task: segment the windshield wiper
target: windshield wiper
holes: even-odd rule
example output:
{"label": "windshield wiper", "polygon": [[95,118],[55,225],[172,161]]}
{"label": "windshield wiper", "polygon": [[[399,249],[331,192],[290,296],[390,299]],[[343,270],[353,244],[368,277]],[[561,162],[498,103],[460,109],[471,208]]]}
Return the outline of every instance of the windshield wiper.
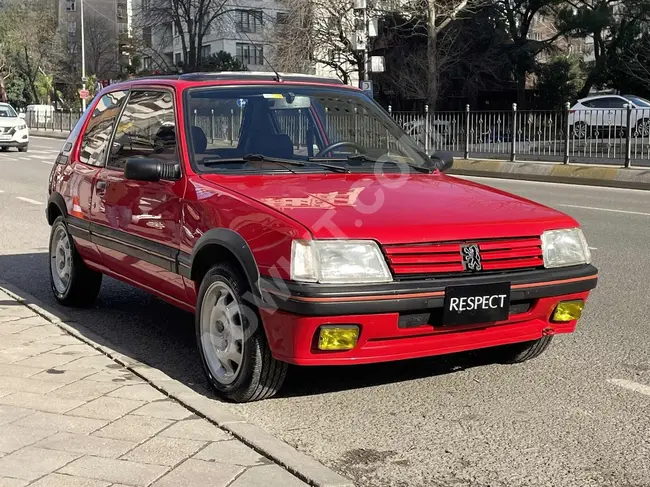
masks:
{"label": "windshield wiper", "polygon": [[330,158],[309,158],[309,160],[314,162],[323,160],[324,161],[355,161],[368,162],[375,163],[380,162],[383,164],[391,164],[397,166],[401,164],[405,164],[411,168],[419,172],[431,174],[433,170],[428,168],[409,163],[399,163],[395,161],[379,161],[378,159],[372,158],[364,154],[356,154],[343,158],[338,158],[334,159]]}
{"label": "windshield wiper", "polygon": [[309,163],[297,160],[287,159],[268,156],[260,154],[248,154],[239,158],[204,158],[201,162],[202,165],[209,166],[216,166],[222,164],[230,164],[250,162],[266,162],[303,167],[316,166],[325,168],[335,172],[346,173],[350,172],[348,168],[334,165],[320,163],[309,161]]}

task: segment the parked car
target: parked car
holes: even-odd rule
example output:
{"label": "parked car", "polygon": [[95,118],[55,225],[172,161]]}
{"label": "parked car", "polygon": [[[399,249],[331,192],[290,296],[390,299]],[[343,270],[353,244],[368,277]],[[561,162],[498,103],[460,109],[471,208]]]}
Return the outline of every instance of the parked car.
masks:
{"label": "parked car", "polygon": [[435,119],[430,120],[430,125],[427,127],[425,120],[422,118],[409,121],[403,124],[403,130],[419,144],[422,148],[426,147],[427,131],[428,130],[429,143],[428,147],[430,150],[443,148],[449,143],[451,134],[450,128],[452,124],[448,121]]}
{"label": "parked car", "polygon": [[28,150],[29,138],[29,131],[22,114],[18,114],[14,108],[10,105],[5,103],[0,103],[0,150],[5,151],[12,147],[17,149],[21,152],[25,152]]}
{"label": "parked car", "polygon": [[593,135],[597,132],[600,137],[625,137],[628,125],[627,105],[632,106],[630,125],[632,132],[632,136],[641,137],[650,137],[650,101],[631,95],[601,95],[581,99],[569,110],[569,121],[570,131],[576,138],[585,138]]}
{"label": "parked car", "polygon": [[[103,274],[139,287],[176,306],[194,313],[197,348],[209,382],[225,398],[242,402],[269,398],[281,388],[289,363],[304,366],[365,364],[483,349],[504,363],[520,363],[542,354],[555,334],[572,333],[598,277],[583,233],[574,218],[534,202],[445,174],[454,162],[448,153],[427,154],[374,102],[357,89],[333,80],[310,76],[244,72],[184,75],[128,81],[104,89],[70,134],[53,166],[48,190],[47,221],[51,226],[49,271],[54,297],[65,306],[90,305],[99,293]],[[205,135],[197,106],[216,121],[223,117],[235,125],[223,136]],[[359,113],[365,114],[363,138],[350,131]],[[292,140],[277,121],[281,119],[301,140]]]}

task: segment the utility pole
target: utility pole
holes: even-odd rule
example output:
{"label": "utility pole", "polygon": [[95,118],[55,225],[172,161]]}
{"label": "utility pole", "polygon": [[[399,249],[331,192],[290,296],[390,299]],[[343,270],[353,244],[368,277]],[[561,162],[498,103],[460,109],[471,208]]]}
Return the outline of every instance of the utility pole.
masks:
{"label": "utility pole", "polygon": [[367,6],[365,1],[364,3],[363,8],[363,17],[362,17],[364,33],[364,52],[363,50],[364,58],[364,81],[369,81],[370,63],[370,58],[369,51],[370,47],[369,24],[369,19]]}
{"label": "utility pole", "polygon": [[[84,4],[83,0],[79,0],[80,9],[80,13],[81,21],[80,19],[81,31],[81,43],[82,81],[82,90],[86,91],[86,83],[85,58],[85,45],[84,12]],[[86,107],[86,99],[82,97],[82,108],[85,113]]]}

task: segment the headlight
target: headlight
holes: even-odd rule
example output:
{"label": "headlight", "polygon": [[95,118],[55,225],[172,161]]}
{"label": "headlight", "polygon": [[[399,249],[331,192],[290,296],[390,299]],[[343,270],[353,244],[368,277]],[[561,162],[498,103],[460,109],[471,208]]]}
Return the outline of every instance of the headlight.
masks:
{"label": "headlight", "polygon": [[21,125],[17,126],[16,125],[16,130],[19,130],[17,131],[23,130],[27,128],[26,124]]}
{"label": "headlight", "polygon": [[292,244],[291,267],[291,279],[296,281],[326,283],[332,284],[337,283],[371,283],[392,281],[392,277],[385,260],[376,242],[372,241],[346,240],[325,240],[305,241],[295,240]]}
{"label": "headlight", "polygon": [[542,234],[542,244],[544,263],[545,268],[554,268],[591,263],[591,254],[582,230],[578,228],[568,229],[547,231]]}

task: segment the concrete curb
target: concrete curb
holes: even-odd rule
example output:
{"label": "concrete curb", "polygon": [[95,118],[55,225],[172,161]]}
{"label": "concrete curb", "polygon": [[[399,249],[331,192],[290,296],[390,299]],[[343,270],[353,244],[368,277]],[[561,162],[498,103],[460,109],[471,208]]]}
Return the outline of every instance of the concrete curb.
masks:
{"label": "concrete curb", "polygon": [[[354,487],[354,483],[310,457],[270,434],[261,428],[232,413],[218,402],[202,395],[160,371],[126,355],[116,346],[109,341],[4,280],[0,279],[0,289],[15,300],[76,338],[96,349],[144,380],[156,389],[177,401],[196,414],[206,419],[287,470],[298,478],[315,487]],[[68,323],[75,323],[74,327]]]}
{"label": "concrete curb", "polygon": [[646,169],[627,168],[595,165],[586,165],[550,163],[515,162],[492,160],[472,160],[456,159],[450,174],[474,176],[562,183],[635,189],[650,190],[650,168]]}
{"label": "concrete curb", "polygon": [[67,139],[70,133],[65,131],[64,132],[54,131],[43,131],[34,129],[30,129],[29,133],[30,137],[39,137],[56,139],[63,140]]}

